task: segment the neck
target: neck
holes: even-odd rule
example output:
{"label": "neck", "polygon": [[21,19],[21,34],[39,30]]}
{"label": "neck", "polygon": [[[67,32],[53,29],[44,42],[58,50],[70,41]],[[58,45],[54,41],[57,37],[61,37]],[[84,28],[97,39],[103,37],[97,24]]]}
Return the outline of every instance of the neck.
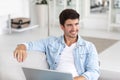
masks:
{"label": "neck", "polygon": [[78,37],[74,38],[72,38],[64,36],[65,42],[67,46],[71,46],[73,43],[77,42]]}

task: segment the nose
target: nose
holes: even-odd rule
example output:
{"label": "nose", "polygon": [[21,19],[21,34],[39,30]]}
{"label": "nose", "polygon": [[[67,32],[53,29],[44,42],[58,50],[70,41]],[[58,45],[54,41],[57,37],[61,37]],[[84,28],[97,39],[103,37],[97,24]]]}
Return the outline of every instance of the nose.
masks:
{"label": "nose", "polygon": [[73,25],[72,26],[72,30],[76,30],[78,27],[79,26]]}

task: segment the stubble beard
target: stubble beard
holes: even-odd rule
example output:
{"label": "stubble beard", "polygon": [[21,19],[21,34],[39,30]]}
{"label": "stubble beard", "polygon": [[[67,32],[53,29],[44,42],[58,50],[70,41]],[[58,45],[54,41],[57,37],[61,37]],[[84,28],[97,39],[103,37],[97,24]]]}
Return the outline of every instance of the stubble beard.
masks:
{"label": "stubble beard", "polygon": [[[68,37],[71,38],[77,38],[78,34],[78,30],[76,30],[75,33],[72,31],[69,32]],[[72,32],[73,32],[73,33],[72,34]]]}

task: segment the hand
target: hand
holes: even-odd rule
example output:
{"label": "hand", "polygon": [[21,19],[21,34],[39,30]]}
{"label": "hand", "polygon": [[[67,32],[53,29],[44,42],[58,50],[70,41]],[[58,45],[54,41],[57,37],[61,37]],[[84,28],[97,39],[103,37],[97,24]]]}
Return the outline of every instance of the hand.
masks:
{"label": "hand", "polygon": [[23,44],[21,44],[17,46],[14,52],[14,57],[16,58],[18,62],[22,62],[26,59],[27,55],[26,50],[26,46]]}
{"label": "hand", "polygon": [[83,76],[78,76],[74,77],[74,80],[85,80],[87,79]]}

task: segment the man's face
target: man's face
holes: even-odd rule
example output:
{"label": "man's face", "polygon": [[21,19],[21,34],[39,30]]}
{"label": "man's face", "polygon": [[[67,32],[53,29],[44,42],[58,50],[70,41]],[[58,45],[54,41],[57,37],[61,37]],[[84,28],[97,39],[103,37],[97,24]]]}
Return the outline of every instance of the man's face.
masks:
{"label": "man's face", "polygon": [[69,19],[65,21],[64,25],[61,25],[62,30],[64,31],[64,35],[67,37],[72,38],[76,38],[78,34],[79,30],[79,19]]}

